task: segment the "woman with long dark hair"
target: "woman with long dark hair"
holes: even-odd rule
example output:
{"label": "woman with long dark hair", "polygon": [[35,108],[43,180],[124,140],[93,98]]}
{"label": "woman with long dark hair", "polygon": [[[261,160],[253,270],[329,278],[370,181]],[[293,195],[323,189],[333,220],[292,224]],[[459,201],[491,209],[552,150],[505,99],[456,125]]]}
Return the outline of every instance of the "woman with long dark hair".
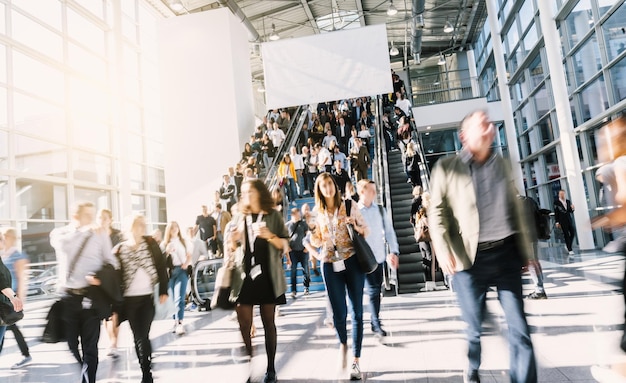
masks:
{"label": "woman with long dark hair", "polygon": [[333,320],[340,346],[340,359],[342,368],[347,368],[347,338],[346,319],[347,315],[346,290],[351,304],[352,342],[353,360],[350,376],[350,380],[361,380],[361,373],[359,364],[363,335],[363,292],[365,275],[361,270],[355,255],[355,249],[348,233],[347,225],[352,224],[355,230],[364,236],[368,235],[369,230],[366,223],[359,210],[357,204],[353,202],[349,211],[341,198],[341,194],[332,176],[328,173],[322,173],[317,178],[315,185],[315,201],[317,213],[316,224],[311,227],[311,235],[310,242],[315,247],[321,248],[318,254],[319,258],[323,263],[322,271],[333,313]]}
{"label": "woman with long dark hair", "polygon": [[282,255],[288,247],[288,234],[281,213],[274,209],[274,200],[262,180],[247,180],[242,184],[238,215],[233,218],[231,229],[226,235],[227,249],[224,262],[228,263],[233,256],[234,263],[243,269],[245,276],[239,292],[234,286],[233,294],[238,297],[236,311],[242,337],[248,355],[252,357],[251,331],[254,305],[259,305],[265,336],[265,345],[267,356],[267,367],[264,383],[276,383],[275,359],[277,344],[277,336],[275,322],[276,305],[285,304],[286,281],[282,261]]}

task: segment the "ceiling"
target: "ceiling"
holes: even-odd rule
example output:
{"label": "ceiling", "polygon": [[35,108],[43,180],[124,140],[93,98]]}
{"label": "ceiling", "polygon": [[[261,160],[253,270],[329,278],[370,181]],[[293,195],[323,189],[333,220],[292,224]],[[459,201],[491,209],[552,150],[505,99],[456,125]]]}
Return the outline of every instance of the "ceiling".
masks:
{"label": "ceiling", "polygon": [[[176,10],[173,14],[182,15],[189,13],[202,12],[221,7],[228,7],[248,27],[251,43],[252,74],[254,79],[262,79],[263,75],[262,64],[254,43],[268,42],[270,34],[274,31],[283,39],[300,37],[369,25],[386,24],[389,46],[398,48],[400,54],[390,57],[394,70],[418,63],[425,66],[435,65],[440,52],[450,54],[457,50],[463,50],[473,43],[479,34],[487,15],[485,0],[392,0],[303,0],[160,0],[162,4]],[[454,26],[454,32],[445,33],[443,29],[447,21]],[[398,12],[393,16],[388,16],[387,11],[392,2]],[[414,21],[421,21],[417,14],[421,14],[423,18],[423,27]],[[176,8],[172,3],[182,3],[182,8]],[[424,8],[421,13],[419,8],[413,13],[413,6]]]}

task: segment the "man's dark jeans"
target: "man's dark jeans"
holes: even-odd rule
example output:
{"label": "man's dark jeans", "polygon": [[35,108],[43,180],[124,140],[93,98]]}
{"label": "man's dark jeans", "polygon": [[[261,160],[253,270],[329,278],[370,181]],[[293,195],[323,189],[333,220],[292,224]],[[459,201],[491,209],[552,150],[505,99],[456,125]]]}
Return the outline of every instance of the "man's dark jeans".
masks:
{"label": "man's dark jeans", "polygon": [[309,254],[302,251],[292,250],[289,255],[291,262],[291,290],[294,294],[296,292],[297,278],[297,266],[299,262],[303,269],[303,284],[305,288],[308,288],[310,284],[309,261]]}
{"label": "man's dark jeans", "polygon": [[489,290],[490,286],[496,286],[498,297],[504,311],[508,327],[508,338],[510,346],[510,375],[511,383],[532,383],[537,382],[537,374],[535,358],[528,325],[526,321],[523,305],[521,273],[522,261],[514,239],[510,239],[498,247],[482,251],[478,251],[474,265],[470,269],[459,272],[454,275],[454,285],[463,319],[467,323],[468,354],[470,371],[479,369],[481,362],[481,349],[480,338],[485,309],[486,295]]}
{"label": "man's dark jeans", "polygon": [[377,269],[373,272],[366,275],[366,279],[368,288],[367,291],[369,298],[369,304],[372,330],[375,332],[380,332],[381,326],[379,315],[381,303],[381,290],[383,279],[384,263],[378,265]]}

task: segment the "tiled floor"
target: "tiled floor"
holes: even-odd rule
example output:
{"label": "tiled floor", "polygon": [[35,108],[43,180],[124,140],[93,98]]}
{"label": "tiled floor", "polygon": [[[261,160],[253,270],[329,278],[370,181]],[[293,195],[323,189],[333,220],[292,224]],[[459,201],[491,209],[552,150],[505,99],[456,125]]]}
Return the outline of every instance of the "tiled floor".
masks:
{"label": "tiled floor", "polygon": [[[527,301],[526,308],[537,358],[540,382],[595,382],[589,368],[595,365],[626,364],[626,355],[619,350],[618,343],[623,327],[624,304],[620,286],[624,265],[624,257],[597,253],[586,253],[569,260],[561,249],[543,249],[542,261],[549,300]],[[462,321],[452,292],[446,290],[384,298],[382,313],[386,329],[391,332],[388,344],[382,345],[372,335],[366,325],[361,364],[364,382],[462,382],[462,370],[465,365],[465,345]],[[170,333],[171,325],[169,321],[154,322],[152,336],[155,351],[154,370],[157,382],[245,382],[252,368],[253,380],[262,381],[265,365],[262,326],[259,317],[254,318],[259,331],[254,341],[256,356],[250,365],[240,362],[241,344],[236,322],[229,319],[229,312],[189,312],[186,320],[187,334],[181,337]],[[323,326],[325,307],[323,293],[314,293],[307,297],[302,297],[283,306],[277,322],[279,338],[277,366],[279,382],[347,382],[347,373],[338,370],[338,354],[334,331]],[[48,303],[37,301],[29,303],[26,319],[19,323],[31,347],[33,363],[20,371],[9,369],[21,357],[10,332],[7,337],[0,361],[0,383],[29,382],[78,382],[78,368],[64,344],[42,344],[37,339],[41,334]],[[484,324],[482,382],[508,382],[508,350],[505,325],[496,295],[491,293],[488,302],[489,320]],[[101,338],[101,360],[98,373],[99,382],[140,382],[140,374],[128,326],[124,324],[121,330],[121,356],[117,361],[105,357],[108,340],[104,332]]]}

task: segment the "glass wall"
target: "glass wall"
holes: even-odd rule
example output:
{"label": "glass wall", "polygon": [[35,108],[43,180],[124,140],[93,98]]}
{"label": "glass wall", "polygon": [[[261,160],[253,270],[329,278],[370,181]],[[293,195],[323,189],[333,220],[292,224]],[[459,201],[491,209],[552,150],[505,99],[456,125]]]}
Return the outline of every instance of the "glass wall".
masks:
{"label": "glass wall", "polygon": [[54,253],[49,245],[48,236],[51,229],[68,223],[72,204],[78,200],[93,201],[98,208],[111,208],[117,225],[122,215],[138,212],[145,214],[150,225],[156,227],[166,222],[162,131],[159,99],[156,40],[156,23],[161,17],[144,0],[88,0],[62,1],[0,0],[0,32],[3,41],[0,45],[0,222],[14,226],[21,231],[22,247],[34,263],[55,261]]}

